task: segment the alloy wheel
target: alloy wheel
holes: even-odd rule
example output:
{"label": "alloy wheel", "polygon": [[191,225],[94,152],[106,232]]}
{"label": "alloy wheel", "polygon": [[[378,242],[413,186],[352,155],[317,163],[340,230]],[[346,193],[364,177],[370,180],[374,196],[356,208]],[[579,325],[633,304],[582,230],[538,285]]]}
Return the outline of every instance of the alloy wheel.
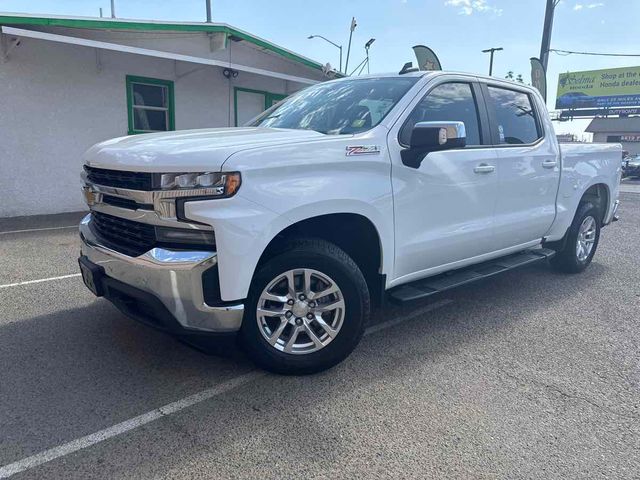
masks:
{"label": "alloy wheel", "polygon": [[595,243],[597,230],[596,229],[596,220],[591,216],[586,216],[579,227],[576,245],[576,255],[579,261],[582,262],[586,261],[593,249]]}
{"label": "alloy wheel", "polygon": [[314,269],[301,268],[286,271],[275,278],[265,287],[258,300],[256,315],[259,329],[262,335],[271,346],[280,351],[291,354],[307,354],[315,352],[325,347],[338,335],[345,318],[345,307],[344,296],[334,280],[327,275]]}

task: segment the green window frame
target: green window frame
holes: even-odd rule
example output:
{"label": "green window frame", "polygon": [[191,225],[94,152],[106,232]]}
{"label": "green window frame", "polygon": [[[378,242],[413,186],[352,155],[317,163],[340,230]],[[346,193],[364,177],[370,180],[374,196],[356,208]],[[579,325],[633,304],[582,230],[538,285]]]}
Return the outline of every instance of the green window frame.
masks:
{"label": "green window frame", "polygon": [[265,100],[264,105],[264,110],[266,110],[276,103],[288,97],[288,95],[284,94],[278,94],[266,91],[246,88],[242,87],[234,87],[234,124],[237,128],[238,124],[238,92],[244,92],[264,95]]}
{"label": "green window frame", "polygon": [[[174,82],[172,81],[154,78],[129,75],[126,76],[126,91],[128,122],[128,135],[164,131],[171,131],[175,130],[175,109],[174,86]],[[166,109],[167,115],[167,130],[141,130],[135,128],[134,117],[134,109],[142,107],[134,105],[133,96],[133,86],[137,84],[143,84],[157,86],[162,86],[167,88],[167,105]],[[147,109],[157,109],[160,107],[147,107]]]}

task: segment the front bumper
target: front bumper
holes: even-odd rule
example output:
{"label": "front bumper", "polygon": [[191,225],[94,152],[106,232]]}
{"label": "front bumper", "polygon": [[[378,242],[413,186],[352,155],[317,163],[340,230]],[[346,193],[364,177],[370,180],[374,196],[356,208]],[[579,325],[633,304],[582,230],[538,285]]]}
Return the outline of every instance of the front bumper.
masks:
{"label": "front bumper", "polygon": [[80,223],[80,235],[82,240],[81,253],[88,261],[104,269],[103,286],[104,296],[125,313],[148,324],[173,333],[230,333],[240,329],[245,306],[240,303],[231,305],[213,306],[207,305],[204,299],[202,273],[217,265],[217,253],[209,251],[179,251],[160,248],[154,248],[139,257],[130,257],[110,249],[101,244],[89,227],[91,215],[87,215]]}

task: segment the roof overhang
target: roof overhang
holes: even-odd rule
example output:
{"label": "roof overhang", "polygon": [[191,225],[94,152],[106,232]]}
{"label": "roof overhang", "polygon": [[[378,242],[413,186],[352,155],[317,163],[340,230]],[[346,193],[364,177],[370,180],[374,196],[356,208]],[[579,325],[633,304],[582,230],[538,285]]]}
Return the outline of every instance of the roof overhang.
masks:
{"label": "roof overhang", "polygon": [[239,64],[217,60],[163,51],[130,46],[75,37],[13,27],[1,26],[2,33],[19,37],[24,37],[47,41],[69,44],[101,49],[178,61],[190,63],[221,67],[254,74],[305,84],[316,84],[320,81],[307,78],[295,76]]}
{"label": "roof overhang", "polygon": [[150,20],[131,20],[116,18],[106,18],[74,17],[49,15],[0,12],[0,25],[13,25],[17,27],[34,26],[113,30],[152,31],[205,32],[215,33],[220,32],[232,37],[245,41],[257,47],[313,69],[322,71],[324,66],[320,63],[275,44],[269,41],[225,23],[189,22],[173,22]]}

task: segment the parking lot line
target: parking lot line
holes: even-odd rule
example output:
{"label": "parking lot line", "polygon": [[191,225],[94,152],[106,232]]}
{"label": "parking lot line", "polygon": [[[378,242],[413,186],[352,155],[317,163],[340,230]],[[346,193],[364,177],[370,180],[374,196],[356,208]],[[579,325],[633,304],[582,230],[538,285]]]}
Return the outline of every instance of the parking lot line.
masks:
{"label": "parking lot line", "polygon": [[[218,396],[266,375],[265,372],[255,370],[231,379],[216,386],[191,395],[99,431],[52,448],[0,467],[0,480],[49,462],[56,459],[87,448],[106,440],[123,434],[159,419]],[[451,299],[444,299],[433,303],[413,312],[409,315],[391,319],[368,328],[365,332],[364,336],[395,326],[452,303]]]}
{"label": "parking lot line", "polygon": [[253,371],[232,379],[214,387],[202,391],[112,426],[91,434],[23,459],[0,468],[0,478],[6,478],[56,459],[86,448],[154,421],[165,416],[172,414],[236,388],[265,374],[257,371]]}
{"label": "parking lot line", "polygon": [[31,229],[27,229],[7,231],[0,231],[0,235],[20,233],[33,232],[43,231],[58,230],[65,229],[78,228],[78,225],[70,225],[72,226],[51,227]]}
{"label": "parking lot line", "polygon": [[78,277],[82,275],[79,273],[70,274],[61,276],[32,280],[14,283],[2,285],[0,285],[0,289],[20,286],[39,283],[57,280],[59,280]]}

